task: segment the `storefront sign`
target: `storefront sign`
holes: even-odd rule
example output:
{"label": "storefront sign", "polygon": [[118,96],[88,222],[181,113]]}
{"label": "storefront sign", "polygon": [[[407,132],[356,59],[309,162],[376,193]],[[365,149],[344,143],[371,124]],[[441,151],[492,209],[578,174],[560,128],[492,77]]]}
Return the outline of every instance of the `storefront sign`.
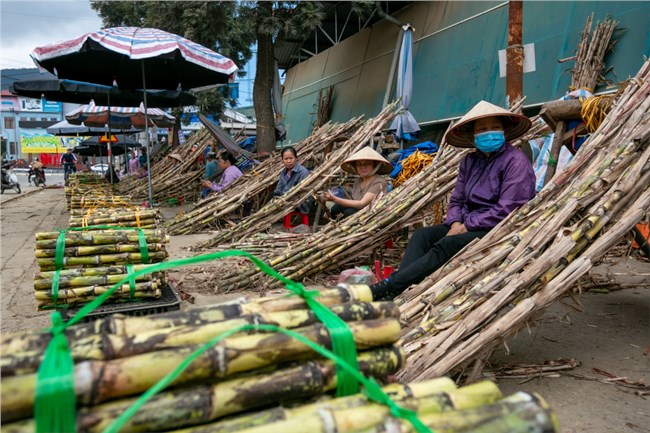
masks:
{"label": "storefront sign", "polygon": [[67,148],[76,146],[89,137],[58,137],[53,135],[38,133],[31,133],[23,130],[21,133],[21,149],[22,153],[65,153]]}

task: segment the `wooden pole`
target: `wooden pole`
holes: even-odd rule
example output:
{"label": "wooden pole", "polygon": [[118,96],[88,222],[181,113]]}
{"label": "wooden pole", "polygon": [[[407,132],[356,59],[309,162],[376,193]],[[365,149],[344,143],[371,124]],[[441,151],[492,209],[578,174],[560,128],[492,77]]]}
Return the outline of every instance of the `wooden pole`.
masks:
{"label": "wooden pole", "polygon": [[522,42],[522,29],[523,1],[519,0],[511,0],[509,3],[508,28],[508,46],[506,50],[506,107],[509,107],[521,98],[523,93],[523,66],[524,52]]}

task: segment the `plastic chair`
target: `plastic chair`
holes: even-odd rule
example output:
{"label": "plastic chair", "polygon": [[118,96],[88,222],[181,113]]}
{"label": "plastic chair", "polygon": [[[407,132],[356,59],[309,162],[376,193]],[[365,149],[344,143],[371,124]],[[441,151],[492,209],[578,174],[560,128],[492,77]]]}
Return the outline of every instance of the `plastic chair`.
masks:
{"label": "plastic chair", "polygon": [[283,225],[286,230],[289,230],[294,227],[291,222],[293,217],[296,216],[300,216],[301,218],[301,224],[308,226],[309,224],[308,214],[305,214],[301,212],[291,212],[285,216],[283,220]]}

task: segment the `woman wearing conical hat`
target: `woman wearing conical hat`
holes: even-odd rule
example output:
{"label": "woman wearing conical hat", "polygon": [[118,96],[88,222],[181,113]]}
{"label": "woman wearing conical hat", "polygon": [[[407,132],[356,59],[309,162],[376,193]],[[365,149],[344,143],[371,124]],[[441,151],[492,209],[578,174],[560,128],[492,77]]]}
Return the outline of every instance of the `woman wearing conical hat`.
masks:
{"label": "woman wearing conical hat", "polygon": [[386,179],[380,175],[389,174],[393,168],[391,164],[377,152],[369,147],[365,147],[349,157],[341,164],[341,168],[345,171],[359,176],[353,185],[351,195],[351,199],[342,198],[328,192],[324,194],[325,200],[335,202],[331,210],[332,217],[336,218],[341,217],[347,217],[366,207],[381,193],[386,193],[388,184]]}
{"label": "woman wearing conical hat", "polygon": [[474,239],[481,238],[513,211],[531,199],[535,193],[535,176],[530,162],[523,152],[511,146],[508,142],[523,135],[532,124],[527,117],[510,112],[487,102],[481,101],[456,123],[445,135],[445,141],[454,146],[464,148],[476,148],[475,152],[467,154],[461,162],[455,188],[450,198],[447,216],[443,224],[417,229],[409,241],[399,269],[385,280],[371,286],[374,299],[394,298],[412,284],[417,284],[440,267]]}

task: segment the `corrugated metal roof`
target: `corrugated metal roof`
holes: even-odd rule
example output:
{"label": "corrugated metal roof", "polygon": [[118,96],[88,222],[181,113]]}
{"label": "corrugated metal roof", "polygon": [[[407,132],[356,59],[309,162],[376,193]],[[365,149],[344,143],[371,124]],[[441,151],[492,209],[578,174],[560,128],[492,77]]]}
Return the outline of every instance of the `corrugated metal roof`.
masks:
{"label": "corrugated metal roof", "polygon": [[[325,2],[324,11],[326,16],[319,29],[297,38],[287,37],[279,37],[275,42],[274,52],[280,68],[286,69],[323,51],[351,36],[383,19],[375,9],[370,17],[362,21],[352,10],[353,3],[346,1],[335,1],[333,2]],[[384,12],[390,15],[404,8],[412,2],[408,1],[384,1],[380,4]]]}

